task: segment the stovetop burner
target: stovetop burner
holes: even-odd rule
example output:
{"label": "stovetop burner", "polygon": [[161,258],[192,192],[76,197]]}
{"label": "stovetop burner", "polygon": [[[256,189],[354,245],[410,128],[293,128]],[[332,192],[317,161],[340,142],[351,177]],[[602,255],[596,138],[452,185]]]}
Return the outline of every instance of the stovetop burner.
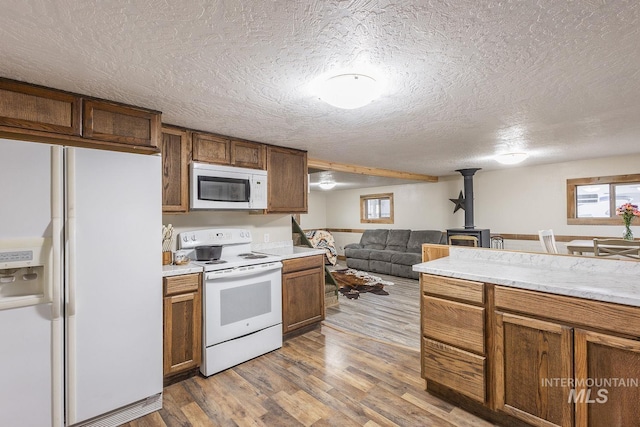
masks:
{"label": "stovetop burner", "polygon": [[237,255],[245,259],[257,259],[266,258],[267,256],[268,255],[264,255],[252,253],[245,253]]}
{"label": "stovetop burner", "polygon": [[211,260],[203,263],[208,265],[217,264],[222,264],[228,262],[225,260],[217,259],[219,260]]}

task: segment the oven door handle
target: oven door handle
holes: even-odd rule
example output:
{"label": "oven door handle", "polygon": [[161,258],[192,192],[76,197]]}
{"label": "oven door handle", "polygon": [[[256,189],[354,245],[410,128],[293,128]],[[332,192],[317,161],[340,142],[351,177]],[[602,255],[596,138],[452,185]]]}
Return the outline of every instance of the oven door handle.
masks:
{"label": "oven door handle", "polygon": [[247,276],[265,273],[270,271],[277,270],[282,268],[282,262],[274,262],[267,265],[269,266],[261,266],[258,268],[250,268],[255,266],[242,267],[238,267],[230,270],[226,270],[230,272],[224,272],[225,270],[221,270],[213,272],[209,272],[205,274],[205,281],[220,280],[222,279],[242,277]]}

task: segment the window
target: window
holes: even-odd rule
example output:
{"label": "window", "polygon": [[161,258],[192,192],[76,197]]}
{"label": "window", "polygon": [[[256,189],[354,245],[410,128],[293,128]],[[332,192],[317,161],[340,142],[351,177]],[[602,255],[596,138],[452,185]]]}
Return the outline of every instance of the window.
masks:
{"label": "window", "polygon": [[640,174],[626,175],[572,179],[567,180],[567,224],[600,225],[619,225],[622,221],[615,215],[615,209],[625,203],[640,204]]}
{"label": "window", "polygon": [[394,217],[393,193],[387,193],[381,194],[364,195],[360,196],[361,214],[361,223],[379,223],[392,224],[394,221],[393,217]]}

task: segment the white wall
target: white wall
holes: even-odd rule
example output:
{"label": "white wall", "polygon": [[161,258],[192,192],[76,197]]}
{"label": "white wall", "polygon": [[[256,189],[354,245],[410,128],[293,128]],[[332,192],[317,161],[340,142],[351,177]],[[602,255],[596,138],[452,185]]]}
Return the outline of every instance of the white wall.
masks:
{"label": "white wall", "polygon": [[[474,179],[475,205],[475,225],[491,229],[492,233],[525,234],[536,234],[539,229],[553,229],[555,234],[577,236],[599,236],[622,237],[623,224],[621,219],[619,225],[567,225],[566,179],[631,174],[640,174],[640,154],[637,155],[571,162],[540,166],[516,167],[498,171],[478,172]],[[633,230],[637,236],[640,232],[640,222],[636,221]]]}
{"label": "white wall", "polygon": [[[163,215],[163,224],[167,225],[171,223],[174,227],[174,234],[191,230],[207,228],[245,228],[251,231],[254,244],[264,243],[267,239],[271,242],[276,242],[291,241],[292,237],[291,226],[291,216],[287,214],[253,214],[243,211],[196,211],[185,214]],[[178,242],[174,242],[174,251],[177,244]],[[161,236],[161,230],[159,230],[157,235]]]}
{"label": "white wall", "polygon": [[[464,214],[461,209],[454,217],[452,214],[454,206],[447,198],[456,198],[459,190],[457,180],[448,178],[436,183],[421,183],[350,190],[331,191],[326,193],[326,228],[364,229],[388,228],[399,229],[430,229],[441,230],[464,225]],[[394,224],[364,224],[360,222],[360,195],[367,194],[378,194],[381,193],[394,193]],[[343,248],[347,243],[358,243],[362,234],[333,232],[338,254],[344,254]]]}
{"label": "white wall", "polygon": [[327,220],[326,216],[327,210],[326,204],[327,200],[327,192],[323,191],[313,191],[308,194],[308,214],[300,214],[300,222],[301,228],[305,230],[316,229],[322,229],[327,228]]}
{"label": "white wall", "polygon": [[[590,226],[586,225],[568,225],[566,215],[566,179],[640,173],[640,154],[628,156],[607,158],[538,166],[516,166],[494,171],[478,171],[474,177],[474,223],[477,228],[490,228],[492,233],[537,235],[538,230],[552,228],[557,235],[621,237],[623,229],[622,220],[619,225]],[[339,190],[324,193],[324,206],[317,192],[312,192],[314,203],[310,203],[309,226],[305,223],[304,228],[322,228],[370,229],[375,228],[434,229],[442,230],[464,226],[464,210],[453,213],[454,204],[448,200],[456,197],[463,188],[463,179],[460,174],[441,178],[438,183],[424,183],[353,190]],[[395,224],[360,224],[359,195],[394,192]],[[541,247],[538,241],[520,241],[510,240],[505,242],[505,249],[540,251]],[[338,252],[343,255],[342,247],[346,244],[359,241],[361,234],[333,232]],[[640,236],[640,221],[636,220],[632,229],[635,236]],[[564,244],[558,243],[559,248],[564,252]],[[326,223],[322,224],[323,213],[314,210],[323,211]]]}

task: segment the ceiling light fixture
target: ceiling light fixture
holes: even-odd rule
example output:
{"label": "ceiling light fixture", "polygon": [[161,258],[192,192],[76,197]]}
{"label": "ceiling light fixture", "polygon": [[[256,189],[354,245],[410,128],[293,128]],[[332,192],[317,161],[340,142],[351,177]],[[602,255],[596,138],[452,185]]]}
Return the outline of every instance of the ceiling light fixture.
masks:
{"label": "ceiling light fixture", "polygon": [[344,109],[353,109],[361,107],[370,103],[380,95],[380,91],[376,80],[371,77],[360,74],[342,74],[330,78],[323,83],[319,89],[319,96],[321,100],[333,106]]}
{"label": "ceiling light fixture", "polygon": [[336,186],[336,182],[328,181],[324,181],[319,183],[319,187],[324,190],[328,190],[332,189]]}
{"label": "ceiling light fixture", "polygon": [[520,152],[515,153],[509,153],[501,154],[495,157],[495,160],[502,164],[510,165],[519,163],[523,161],[528,158],[528,154]]}

